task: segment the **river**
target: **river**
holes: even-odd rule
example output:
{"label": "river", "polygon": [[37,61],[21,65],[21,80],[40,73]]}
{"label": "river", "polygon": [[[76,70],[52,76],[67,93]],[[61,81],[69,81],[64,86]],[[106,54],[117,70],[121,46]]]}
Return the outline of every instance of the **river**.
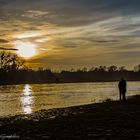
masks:
{"label": "river", "polygon": [[[119,99],[118,88],[118,83],[116,82],[100,82],[96,83],[77,83],[55,84],[37,84],[31,85],[33,84],[19,85],[8,85],[0,86],[0,117],[10,116],[22,114],[30,114],[33,112],[43,109],[63,108],[66,107],[82,105],[101,102],[109,98],[113,100],[117,100]],[[140,94],[140,82],[128,82],[127,85],[127,96],[130,96]]]}

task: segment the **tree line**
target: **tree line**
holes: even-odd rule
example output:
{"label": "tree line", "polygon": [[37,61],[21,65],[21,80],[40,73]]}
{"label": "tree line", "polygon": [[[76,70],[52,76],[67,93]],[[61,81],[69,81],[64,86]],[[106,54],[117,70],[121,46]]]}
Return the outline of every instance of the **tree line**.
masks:
{"label": "tree line", "polygon": [[140,65],[135,66],[133,70],[127,70],[124,66],[118,67],[114,65],[108,67],[106,66],[93,67],[89,69],[85,67],[81,69],[77,69],[77,70],[72,68],[71,70],[64,70],[60,72],[52,72],[50,69],[38,68],[38,70],[34,70],[27,67],[26,67],[24,59],[13,53],[9,52],[1,51],[0,54],[0,84],[23,84],[28,83],[32,84],[47,83],[62,83],[69,82],[67,83],[76,82],[98,82],[113,81],[117,81],[122,77],[129,81],[140,81]]}

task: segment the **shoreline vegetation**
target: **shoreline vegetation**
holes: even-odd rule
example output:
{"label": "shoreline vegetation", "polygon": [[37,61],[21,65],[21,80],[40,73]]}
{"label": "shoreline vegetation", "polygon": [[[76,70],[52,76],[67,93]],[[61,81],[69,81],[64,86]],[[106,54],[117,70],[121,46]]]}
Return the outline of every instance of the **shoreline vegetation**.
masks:
{"label": "shoreline vegetation", "polygon": [[20,71],[4,72],[0,72],[0,85],[10,85],[29,84],[49,84],[68,83],[74,83],[99,82],[118,82],[122,77],[127,81],[140,81],[140,72],[129,71],[119,72],[121,71],[109,72],[106,71],[102,72],[98,72],[100,71],[94,72],[89,71],[85,72],[79,71],[80,72],[63,71],[59,73],[54,73],[49,70],[36,71],[32,70],[18,70]]}
{"label": "shoreline vegetation", "polygon": [[6,85],[25,84],[36,84],[63,83],[73,83],[92,82],[114,82],[119,81],[122,76],[125,80],[130,81],[140,81],[140,68],[136,71],[132,70],[132,71],[126,69],[120,70],[116,66],[112,66],[108,67],[108,68],[104,66],[99,66],[101,67],[98,67],[90,69],[85,68],[78,70],[73,71],[73,70],[66,71],[64,70],[60,72],[57,73],[52,71],[48,69],[39,68],[38,70],[35,70],[27,68],[16,70],[6,70],[0,69],[0,85]]}
{"label": "shoreline vegetation", "polygon": [[135,66],[133,70],[127,70],[124,66],[118,67],[114,65],[108,66],[104,66],[94,67],[88,68],[84,67],[81,69],[76,69],[72,68],[71,70],[63,70],[60,72],[53,72],[52,70],[44,68],[38,68],[38,70],[34,70],[27,67],[24,59],[20,57],[13,53],[2,51],[0,51],[0,85],[15,84],[36,84],[55,83],[70,83],[89,82],[110,82],[119,81],[122,77],[128,81],[140,81],[140,65]]}
{"label": "shoreline vegetation", "polygon": [[140,119],[139,121],[140,113],[140,94],[135,96],[129,97],[126,103],[124,103],[117,101],[112,101],[109,99],[101,103],[71,107],[59,109],[45,110],[38,111],[30,115],[17,115],[12,117],[0,118],[0,131],[1,137],[4,136],[15,135],[19,137],[19,139],[50,139],[67,140],[65,139],[72,140],[87,140],[91,139],[100,140],[139,140],[140,138]]}

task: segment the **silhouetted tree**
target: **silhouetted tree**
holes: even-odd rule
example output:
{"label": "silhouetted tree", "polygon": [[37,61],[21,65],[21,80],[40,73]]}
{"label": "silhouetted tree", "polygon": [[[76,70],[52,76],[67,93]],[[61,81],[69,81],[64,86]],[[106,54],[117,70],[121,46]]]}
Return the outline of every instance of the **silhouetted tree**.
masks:
{"label": "silhouetted tree", "polygon": [[127,71],[125,67],[126,66],[121,66],[120,68],[119,66],[119,71]]}
{"label": "silhouetted tree", "polygon": [[5,72],[11,71],[18,70],[24,67],[24,64],[25,60],[16,55],[16,54],[8,52],[2,51],[0,53],[0,69],[3,71],[7,71]]}
{"label": "silhouetted tree", "polygon": [[87,68],[85,66],[82,70],[83,72],[87,72]]}
{"label": "silhouetted tree", "polygon": [[74,72],[76,70],[73,68],[71,68],[70,72]]}
{"label": "silhouetted tree", "polygon": [[73,82],[98,82],[115,81],[119,81],[117,80],[121,77],[125,77],[128,80],[133,80],[140,81],[140,65],[139,65],[134,68],[135,70],[135,72],[126,70],[124,66],[117,68],[118,67],[113,65],[109,67],[103,66],[95,67],[93,67],[89,70],[85,67],[82,69],[77,70],[77,71],[72,68],[71,70],[64,70],[60,72],[53,72],[49,69],[44,69],[46,68],[41,67],[36,70],[30,69],[29,68],[24,66],[24,60],[16,55],[16,54],[1,51],[0,54],[0,85],[3,84],[14,84],[33,83],[38,83],[36,84],[43,83],[48,83]]}
{"label": "silhouetted tree", "polygon": [[140,64],[134,67],[134,71],[139,72],[140,72]]}
{"label": "silhouetted tree", "polygon": [[89,71],[92,72],[95,70],[95,67],[91,67]]}
{"label": "silhouetted tree", "polygon": [[105,72],[107,68],[105,67],[107,66],[99,66],[98,71],[101,72]]}
{"label": "silhouetted tree", "polygon": [[117,66],[111,65],[113,66],[108,67],[108,72],[115,72],[117,70]]}
{"label": "silhouetted tree", "polygon": [[39,71],[41,72],[44,71],[43,67],[39,67],[38,70]]}

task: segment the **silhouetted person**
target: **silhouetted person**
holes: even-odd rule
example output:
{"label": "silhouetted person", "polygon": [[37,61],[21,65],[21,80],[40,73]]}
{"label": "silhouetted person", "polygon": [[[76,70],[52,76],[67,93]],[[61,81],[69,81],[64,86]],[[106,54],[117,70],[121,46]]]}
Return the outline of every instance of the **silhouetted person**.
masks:
{"label": "silhouetted person", "polygon": [[126,95],[125,97],[126,93],[126,82],[122,77],[118,85],[120,94],[120,101],[121,101],[125,102],[126,100]]}

